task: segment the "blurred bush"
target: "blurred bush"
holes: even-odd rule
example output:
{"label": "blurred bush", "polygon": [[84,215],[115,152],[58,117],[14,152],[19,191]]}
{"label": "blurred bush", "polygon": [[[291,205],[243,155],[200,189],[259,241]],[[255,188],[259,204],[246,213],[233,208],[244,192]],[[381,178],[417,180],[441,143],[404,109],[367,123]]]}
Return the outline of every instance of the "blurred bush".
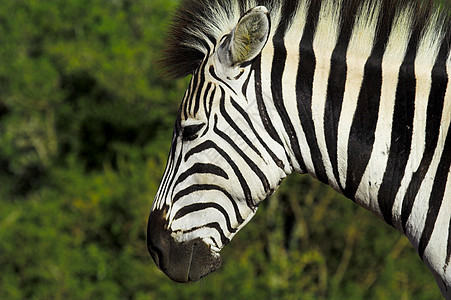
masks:
{"label": "blurred bush", "polygon": [[147,218],[165,163],[177,110],[186,85],[187,80],[165,80],[155,64],[161,53],[168,17],[179,1],[157,0],[65,1],[7,0],[0,5],[0,273],[0,299],[242,299],[246,298],[279,299],[428,299],[441,298],[435,282],[405,238],[362,209],[307,176],[290,176],[276,194],[262,204],[256,218],[223,250],[224,264],[220,270],[196,284],[174,284],[158,270],[147,253],[145,238]]}

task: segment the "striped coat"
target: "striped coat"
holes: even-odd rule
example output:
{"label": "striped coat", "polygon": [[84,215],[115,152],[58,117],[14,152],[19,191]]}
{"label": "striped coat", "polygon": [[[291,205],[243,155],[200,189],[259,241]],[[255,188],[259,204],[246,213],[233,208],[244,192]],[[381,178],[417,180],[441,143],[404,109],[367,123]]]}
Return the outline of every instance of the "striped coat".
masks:
{"label": "striped coat", "polygon": [[451,70],[450,39],[450,24],[444,9],[414,1],[366,0],[228,1],[223,3],[216,0],[201,1],[187,0],[182,3],[174,22],[165,61],[168,71],[175,76],[194,75],[183,99],[177,119],[168,164],[149,219],[148,240],[149,251],[159,267],[175,281],[197,280],[220,266],[219,252],[256,212],[258,204],[274,191],[283,179],[292,172],[309,173],[375,214],[407,236],[436,278],[443,295],[451,298],[451,272],[448,267],[451,257],[451,93],[449,77]]}

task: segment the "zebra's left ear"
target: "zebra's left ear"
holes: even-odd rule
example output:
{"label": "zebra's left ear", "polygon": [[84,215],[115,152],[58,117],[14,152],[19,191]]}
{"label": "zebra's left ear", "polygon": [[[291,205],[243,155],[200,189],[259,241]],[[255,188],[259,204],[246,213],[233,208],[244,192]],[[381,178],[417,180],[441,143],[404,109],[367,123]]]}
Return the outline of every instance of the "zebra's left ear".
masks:
{"label": "zebra's left ear", "polygon": [[268,10],[263,6],[257,6],[244,14],[240,19],[232,32],[223,39],[218,49],[218,56],[219,62],[227,67],[238,67],[258,56],[266,44],[270,31],[270,19]]}

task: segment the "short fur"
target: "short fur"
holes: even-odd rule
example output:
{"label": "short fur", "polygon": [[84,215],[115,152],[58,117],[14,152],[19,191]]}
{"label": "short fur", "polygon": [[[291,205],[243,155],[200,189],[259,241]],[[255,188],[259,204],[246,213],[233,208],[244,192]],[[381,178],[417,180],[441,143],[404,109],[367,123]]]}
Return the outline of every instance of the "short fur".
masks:
{"label": "short fur", "polygon": [[[451,161],[451,137],[449,130],[451,104],[449,75],[451,70],[449,4],[445,8],[430,0],[229,0],[181,0],[181,7],[176,13],[164,62],[169,74],[179,77],[195,73],[180,110],[168,166],[155,199],[152,218],[166,216],[168,228],[158,223],[149,241],[149,251],[159,265],[161,254],[175,257],[161,268],[173,279],[184,281],[195,279],[216,269],[217,253],[254,214],[256,205],[274,190],[283,178],[292,172],[309,173],[377,215],[406,235],[435,276],[444,296],[451,299],[451,273],[447,270],[451,260],[451,231],[449,227],[450,200],[447,174]],[[232,69],[222,49],[229,51],[227,40],[219,46],[219,41],[233,30],[245,12],[258,5],[264,5],[271,14],[269,38],[266,45],[260,44],[254,55],[246,57],[247,77],[242,86],[235,85],[235,91],[224,79]],[[191,194],[211,190],[200,177],[185,182],[188,177],[202,172],[205,150],[216,151],[222,158],[215,167],[203,172],[226,178],[228,173],[221,169],[222,163],[236,179],[214,188],[233,204],[232,214],[214,202],[195,202],[200,196]],[[182,269],[177,262],[182,250],[194,253],[192,240],[205,237],[214,252],[200,251],[211,258],[211,265],[202,264],[203,259],[195,259],[202,267],[190,272],[190,256],[184,258]],[[178,147],[194,133],[204,126],[209,138],[190,148]],[[237,138],[258,154],[258,166],[221,127],[235,133]],[[270,159],[266,160],[238,124],[245,124],[247,131],[254,134]],[[225,217],[222,227],[213,216],[207,218],[206,208],[212,208]],[[234,92],[241,87],[240,99],[246,98],[248,105],[242,108],[228,93]],[[204,124],[192,123],[202,103],[202,94],[205,112]],[[269,138],[264,141],[254,126],[254,121]],[[235,189],[235,182],[243,189],[232,196],[228,192]],[[267,37],[269,27],[266,21],[261,32]],[[173,204],[186,196],[186,205]],[[227,113],[229,108],[237,113],[233,117]],[[272,146],[279,149],[278,156],[271,150]],[[245,162],[239,168],[235,158]],[[161,228],[171,230],[162,235]],[[211,106],[207,110],[207,97]],[[236,220],[233,226],[229,217]],[[247,108],[254,116],[247,115]],[[174,239],[180,243],[167,242]],[[182,249],[176,253],[174,247]],[[182,116],[185,122],[182,130]]]}

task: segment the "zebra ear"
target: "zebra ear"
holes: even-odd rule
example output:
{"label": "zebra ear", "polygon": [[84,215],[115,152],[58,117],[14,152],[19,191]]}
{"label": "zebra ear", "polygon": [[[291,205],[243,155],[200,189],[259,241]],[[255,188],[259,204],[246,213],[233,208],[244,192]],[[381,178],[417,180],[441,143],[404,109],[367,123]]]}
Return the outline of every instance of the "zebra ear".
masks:
{"label": "zebra ear", "polygon": [[240,19],[238,23],[232,32],[224,38],[218,50],[218,57],[221,64],[224,64],[228,67],[238,67],[258,56],[266,44],[269,36],[270,28],[270,19],[268,10],[263,6],[257,6],[244,14]]}

